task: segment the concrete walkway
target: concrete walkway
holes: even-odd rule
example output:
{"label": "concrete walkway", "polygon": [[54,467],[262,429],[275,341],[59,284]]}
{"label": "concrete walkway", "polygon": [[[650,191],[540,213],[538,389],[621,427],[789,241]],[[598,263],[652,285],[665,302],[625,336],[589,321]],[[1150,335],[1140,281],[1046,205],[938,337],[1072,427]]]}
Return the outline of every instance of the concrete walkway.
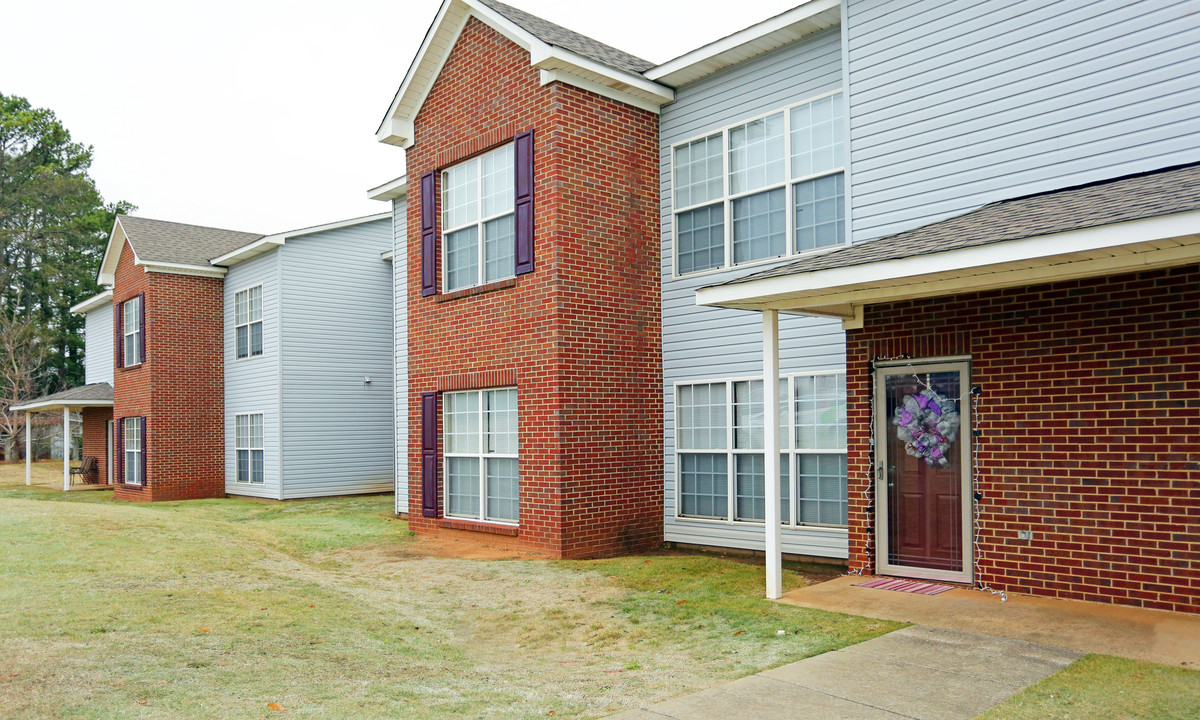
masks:
{"label": "concrete walkway", "polygon": [[1064,647],[1089,653],[1100,653],[1195,669],[1200,667],[1200,616],[1102,603],[1036,597],[1010,594],[1007,603],[985,592],[958,588],[932,596],[866,588],[855,585],[869,578],[847,576],[790,591],[779,602],[855,615],[906,622],[927,626],[981,633]]}
{"label": "concrete walkway", "polygon": [[905,718],[925,720],[967,720],[992,707],[1027,686],[1053,674],[1083,656],[1081,652],[1019,640],[937,628],[914,626],[862,643],[753,675],[709,690],[612,716],[613,720],[711,720],[742,717],[757,720],[879,720]]}

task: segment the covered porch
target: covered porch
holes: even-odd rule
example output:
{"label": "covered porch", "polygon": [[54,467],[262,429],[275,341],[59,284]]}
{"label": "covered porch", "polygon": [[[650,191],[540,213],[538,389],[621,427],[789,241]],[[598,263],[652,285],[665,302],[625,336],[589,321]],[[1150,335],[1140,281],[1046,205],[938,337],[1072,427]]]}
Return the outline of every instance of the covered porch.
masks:
{"label": "covered porch", "polygon": [[[777,317],[780,312],[840,318],[847,333],[849,560],[851,571],[938,581],[1056,598],[1089,600],[1200,613],[1199,557],[1193,510],[1200,482],[1200,165],[1190,165],[1004,201],[924,227],[827,252],[697,292],[697,303],[761,312],[766,384],[778,377]],[[779,523],[769,510],[778,507],[778,468],[770,465],[779,448],[778,413],[766,392],[767,597],[779,598]]]}
{"label": "covered porch", "polygon": [[[78,387],[44,396],[10,408],[11,412],[25,412],[25,427],[30,428],[34,413],[51,413],[61,416],[63,437],[62,481],[61,488],[64,492],[112,488],[113,446],[112,420],[113,408],[113,388],[107,383],[103,382]],[[74,466],[71,460],[72,448],[72,413],[78,413],[82,424],[82,461]],[[25,485],[34,485],[32,434],[25,432]]]}

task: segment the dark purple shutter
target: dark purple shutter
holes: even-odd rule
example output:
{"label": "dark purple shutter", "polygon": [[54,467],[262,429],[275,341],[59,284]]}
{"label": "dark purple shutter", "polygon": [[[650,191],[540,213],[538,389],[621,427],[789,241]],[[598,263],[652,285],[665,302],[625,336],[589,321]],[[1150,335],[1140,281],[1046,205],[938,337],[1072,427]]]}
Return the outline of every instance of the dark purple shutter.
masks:
{"label": "dark purple shutter", "polygon": [[123,365],[123,303],[114,303],[114,328],[115,340],[114,357],[115,367],[120,369]]}
{"label": "dark purple shutter", "polygon": [[422,516],[434,518],[438,517],[438,466],[437,443],[438,393],[434,392],[422,393],[421,406],[421,430],[422,444],[421,467],[422,489]]}
{"label": "dark purple shutter", "polygon": [[116,482],[124,483],[124,418],[119,418],[114,424],[114,432],[116,436],[114,439],[114,445],[116,457],[114,463],[114,471]]}
{"label": "dark purple shutter", "polygon": [[429,296],[437,293],[436,253],[436,186],[434,170],[423,174],[420,179],[421,253],[421,296]]}
{"label": "dark purple shutter", "polygon": [[515,271],[517,275],[529,273],[534,270],[534,212],[533,199],[534,175],[534,155],[533,130],[516,135],[515,142]]}
{"label": "dark purple shutter", "polygon": [[140,456],[141,470],[140,474],[142,485],[145,486],[148,484],[147,475],[148,438],[147,419],[144,416],[140,418],[140,441],[141,451]]}
{"label": "dark purple shutter", "polygon": [[144,293],[138,295],[139,301],[139,311],[140,315],[139,322],[139,362],[146,362],[146,338],[147,334],[146,319],[146,306]]}

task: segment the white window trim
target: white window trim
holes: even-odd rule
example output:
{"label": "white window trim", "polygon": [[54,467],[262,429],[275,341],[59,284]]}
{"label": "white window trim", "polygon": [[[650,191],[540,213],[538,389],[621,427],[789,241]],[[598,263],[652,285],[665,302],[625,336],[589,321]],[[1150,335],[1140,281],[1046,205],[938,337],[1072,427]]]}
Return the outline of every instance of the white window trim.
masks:
{"label": "white window trim", "polygon": [[[264,411],[240,413],[234,414],[234,483],[251,486],[265,486],[265,439],[266,431]],[[263,481],[256,483],[249,478],[245,480],[240,479],[238,460],[238,453],[241,449],[251,452],[258,451],[263,453]],[[263,430],[261,444],[257,447],[250,446],[242,447],[238,444],[237,430],[239,418],[249,418],[254,416],[262,417],[262,426]],[[252,461],[253,455],[251,455],[250,475],[252,476]]]}
{"label": "white window trim", "polygon": [[[795,251],[795,219],[794,186],[800,183],[838,174],[847,174],[845,166],[803,176],[791,178],[791,110],[842,93],[842,87],[752,117],[742,118],[737,121],[672,144],[669,149],[671,180],[671,205],[672,279],[691,278],[773,263],[797,256],[807,256],[835,250],[849,244],[849,222],[846,218],[846,233],[842,243],[800,252]],[[731,130],[780,113],[783,113],[784,165],[784,181],[731,195],[729,184],[729,136]],[[786,247],[783,255],[733,264],[732,204],[735,199],[785,188],[785,231]],[[681,147],[718,134],[722,137],[722,197],[681,207],[675,207],[676,169],[676,151]],[[719,204],[723,206],[724,262],[721,266],[682,273],[679,268],[678,214]],[[848,116],[845,95],[843,95],[843,118]],[[845,153],[849,154],[849,137],[844,139]]]}
{"label": "white window trim", "polygon": [[[518,488],[520,488],[519,453],[520,445],[520,435],[518,430],[518,453],[486,453],[485,410],[483,396],[485,392],[509,390],[517,391],[517,386],[500,387],[444,392],[443,395],[474,393],[479,399],[476,411],[478,415],[477,420],[479,451],[475,453],[453,453],[443,450],[442,457],[442,484],[446,497],[444,516],[448,519],[509,527],[520,527],[518,510],[518,521],[487,519],[487,479],[486,462],[487,458],[508,459],[518,460]],[[453,515],[449,513],[449,458],[474,458],[479,460],[479,513],[475,516]],[[519,428],[520,408],[520,395],[518,391],[517,398],[517,415]],[[444,417],[446,404],[443,396],[443,402],[439,404]],[[520,501],[520,494],[518,490],[518,506]]]}
{"label": "white window trim", "polygon": [[[121,419],[122,438],[121,447],[121,484],[145,487],[146,479],[142,475],[143,464],[142,460],[145,449],[146,440],[144,423],[140,416],[132,416]],[[136,421],[138,426],[138,441],[139,447],[136,451],[128,449],[128,433],[130,420]],[[127,479],[130,467],[134,468],[134,476],[136,481],[131,482]],[[129,453],[136,453],[137,461],[131,465],[128,461]]]}
{"label": "white window trim", "polygon": [[[763,381],[762,376],[733,376],[682,380],[673,382],[672,435],[674,462],[674,490],[675,508],[672,516],[675,521],[739,527],[763,527],[764,520],[736,520],[736,456],[740,454],[764,454],[762,449],[734,448],[734,418],[733,385],[738,382]],[[679,405],[680,389],[685,386],[712,384],[726,384],[726,447],[722,449],[679,449]],[[680,454],[725,454],[731,459],[727,464],[727,510],[725,518],[700,517],[682,514],[682,474]],[[823,455],[848,454],[848,448],[834,449],[794,449],[794,378],[846,374],[846,368],[794,372],[780,375],[780,380],[787,383],[788,412],[786,426],[780,426],[781,454],[789,454],[789,494],[788,523],[780,522],[783,530],[826,532],[845,535],[850,526],[843,526],[798,522],[798,478],[792,458],[796,455],[809,454]],[[764,402],[766,389],[764,384]]]}
{"label": "white window trim", "polygon": [[[437,220],[440,228],[441,264],[442,271],[439,280],[440,291],[444,294],[466,290],[516,277],[514,256],[514,272],[491,280],[486,279],[486,244],[485,227],[488,222],[510,215],[514,215],[514,232],[515,226],[516,192],[516,155],[515,141],[509,141],[480,154],[453,164],[439,171],[440,181],[437,194],[440,208]],[[480,214],[477,220],[448,228],[443,222],[445,209],[443,195],[446,185],[446,173],[451,169],[469,162],[479,163],[480,170],[476,176],[476,201]],[[507,146],[513,146],[513,206],[506,211],[487,216],[482,214],[483,204],[482,158]],[[445,240],[449,234],[475,226],[477,227],[478,279],[476,283],[449,290],[447,286],[448,267],[446,253],[447,244]]]}
{"label": "white window trim", "polygon": [[[123,368],[138,366],[144,362],[142,348],[144,344],[142,337],[144,331],[141,320],[144,313],[141,303],[145,301],[143,295],[138,295],[121,302],[122,328],[122,347],[121,364]],[[129,332],[126,309],[131,302],[138,302],[137,312],[133,314],[138,320],[137,330]],[[133,344],[138,356],[136,362],[130,362],[126,350],[127,340],[130,336],[136,338]]]}
{"label": "white window trim", "polygon": [[[250,334],[247,329],[247,348],[248,354],[244,357],[238,357],[238,342],[237,333],[239,328],[251,326],[256,323],[263,325],[262,313],[263,305],[263,284],[261,283],[235,291],[233,308],[234,318],[234,362],[246,361],[265,356],[265,335],[261,335],[263,331],[261,327],[259,335],[263,337],[263,346],[257,354],[251,353]],[[257,288],[260,292],[259,315],[258,321],[249,321],[245,323],[238,323],[237,313],[238,297],[243,293],[247,293],[247,307],[249,307],[249,292]]]}

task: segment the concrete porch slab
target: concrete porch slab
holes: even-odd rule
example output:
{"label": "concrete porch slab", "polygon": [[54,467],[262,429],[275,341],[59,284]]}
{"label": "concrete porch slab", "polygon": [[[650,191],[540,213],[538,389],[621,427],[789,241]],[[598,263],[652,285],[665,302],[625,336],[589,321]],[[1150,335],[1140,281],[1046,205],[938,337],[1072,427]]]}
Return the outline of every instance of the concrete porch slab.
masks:
{"label": "concrete porch slab", "polygon": [[986,592],[958,588],[931,596],[859,587],[854,585],[869,578],[848,576],[790,591],[779,600],[784,603],[851,614],[912,623],[930,627],[978,633],[1073,649],[1082,652],[1107,654],[1172,665],[1200,669],[1200,617],[1178,613],[1096,603],[1008,594],[1008,603]]}

